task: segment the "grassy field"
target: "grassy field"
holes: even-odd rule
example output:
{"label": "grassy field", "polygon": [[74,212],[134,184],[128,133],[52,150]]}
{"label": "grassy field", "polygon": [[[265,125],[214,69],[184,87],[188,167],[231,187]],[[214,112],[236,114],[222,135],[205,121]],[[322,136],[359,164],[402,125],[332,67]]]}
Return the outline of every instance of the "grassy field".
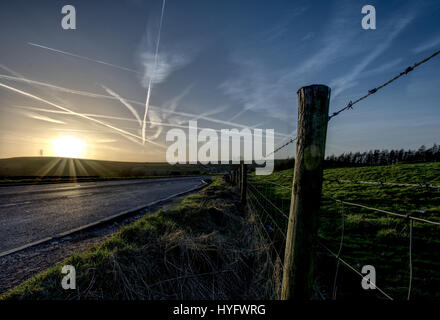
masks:
{"label": "grassy field", "polygon": [[[360,270],[363,265],[370,264],[376,268],[377,276],[377,286],[396,299],[406,299],[409,281],[409,220],[354,207],[344,206],[345,233],[341,257]],[[341,205],[324,197],[327,196],[372,207],[403,214],[408,214],[434,221],[440,222],[440,189],[428,189],[420,187],[401,187],[344,183],[325,181],[323,185],[323,198],[321,204],[319,238],[334,252],[338,251],[341,237],[342,223]],[[414,221],[413,238],[413,277],[411,298],[416,299],[440,299],[440,227]],[[325,170],[324,178],[329,179],[416,183],[440,184],[440,163],[427,163],[423,164],[405,164],[380,167],[342,168]],[[291,190],[286,187],[291,187],[293,170],[278,171],[270,176],[250,177],[250,183],[257,191],[266,196],[288,216]],[[339,270],[338,298],[371,297],[371,293],[361,289],[360,277],[342,265]],[[336,260],[323,253],[318,258],[319,281],[321,289],[327,297],[332,296]],[[286,230],[287,222],[280,212],[270,210],[275,221],[265,220],[268,225],[278,223],[280,228]],[[270,204],[264,203],[264,198],[260,196],[258,200],[267,208],[271,208]]]}
{"label": "grassy field", "polygon": [[[259,244],[255,235],[254,225],[243,212],[236,190],[218,177],[214,177],[211,185],[195,194],[188,196],[180,204],[165,211],[146,216],[127,226],[100,245],[67,258],[60,263],[1,296],[0,300],[21,299],[41,299],[70,300],[79,299],[120,300],[143,299],[183,299],[187,300],[222,299],[270,299],[275,296],[273,280],[274,273],[270,263],[270,257],[267,249]],[[77,290],[65,290],[61,288],[62,266],[67,264],[75,266],[77,281]]]}
{"label": "grassy field", "polygon": [[[274,251],[262,245],[255,219],[245,216],[236,190],[215,176],[213,185],[198,193],[190,196],[174,209],[144,217],[100,245],[73,256],[4,295],[3,299],[218,299],[269,299],[279,297],[280,274],[277,263],[273,266]],[[341,257],[358,270],[368,264],[376,267],[376,285],[397,300],[403,300],[407,298],[409,279],[409,220],[354,207],[344,206],[344,238]],[[334,252],[338,252],[342,228],[342,205],[326,198],[327,196],[372,207],[440,222],[440,190],[420,187],[402,187],[331,182],[327,180],[323,185],[323,197],[321,204],[319,239]],[[249,197],[265,208],[258,212],[282,259],[284,250],[283,241],[277,234],[275,224],[286,232],[291,192],[292,170],[277,171],[269,176],[249,176]],[[413,238],[413,277],[411,299],[440,299],[440,227],[414,221]],[[325,170],[324,177],[328,179],[440,184],[440,163],[427,163],[374,167],[331,169]],[[360,276],[342,265],[338,268],[337,299],[384,299],[376,290],[362,290]],[[331,299],[337,261],[320,248],[316,265],[318,270],[317,284],[322,294]],[[73,264],[77,270],[79,291],[73,292],[60,289],[61,267],[65,264]],[[280,211],[271,210],[274,204]]]}

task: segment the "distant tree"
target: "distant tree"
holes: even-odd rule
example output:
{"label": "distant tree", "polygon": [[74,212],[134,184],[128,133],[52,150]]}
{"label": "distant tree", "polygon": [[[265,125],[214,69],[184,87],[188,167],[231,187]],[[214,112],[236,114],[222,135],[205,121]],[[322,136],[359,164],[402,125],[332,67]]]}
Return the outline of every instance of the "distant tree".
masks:
{"label": "distant tree", "polygon": [[387,165],[395,164],[401,162],[423,162],[440,161],[440,146],[435,142],[432,147],[428,149],[424,144],[416,150],[407,149],[409,150],[402,149],[398,150],[387,150],[387,149],[370,151],[361,153],[346,152],[337,156],[333,154],[327,157],[325,162],[327,167],[358,166]]}

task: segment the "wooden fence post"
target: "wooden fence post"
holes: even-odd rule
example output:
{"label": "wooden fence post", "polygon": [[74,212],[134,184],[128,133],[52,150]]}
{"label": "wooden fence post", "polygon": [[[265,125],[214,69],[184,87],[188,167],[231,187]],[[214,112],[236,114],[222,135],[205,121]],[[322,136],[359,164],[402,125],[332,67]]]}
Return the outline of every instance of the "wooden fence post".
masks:
{"label": "wooden fence post", "polygon": [[313,295],[314,274],[318,223],[322,186],[323,163],[324,159],[330,94],[330,88],[324,85],[313,85],[300,88],[298,94],[298,113],[297,144],[290,210],[285,252],[281,299],[309,300]]}
{"label": "wooden fence post", "polygon": [[246,200],[247,184],[247,165],[242,162],[240,165],[241,177],[241,190],[240,188],[241,194],[241,202],[244,206],[246,204]]}
{"label": "wooden fence post", "polygon": [[238,165],[237,170],[237,184],[239,188],[239,189],[241,193],[241,165],[242,164]]}

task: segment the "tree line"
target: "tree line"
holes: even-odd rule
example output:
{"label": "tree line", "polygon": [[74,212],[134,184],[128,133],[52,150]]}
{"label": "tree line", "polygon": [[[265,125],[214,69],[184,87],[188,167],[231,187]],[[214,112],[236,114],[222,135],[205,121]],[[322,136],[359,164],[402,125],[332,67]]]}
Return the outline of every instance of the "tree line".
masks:
{"label": "tree line", "polygon": [[367,166],[388,165],[405,162],[411,163],[422,162],[433,162],[440,161],[440,148],[435,142],[432,148],[427,148],[424,144],[416,150],[407,149],[409,150],[400,149],[390,150],[386,149],[380,150],[377,149],[364,152],[354,152],[344,153],[338,156],[332,155],[326,157],[325,162],[326,167],[335,167],[358,166]]}
{"label": "tree line", "polygon": [[[440,160],[440,148],[435,142],[432,147],[428,149],[424,144],[416,150],[407,149],[391,150],[386,149],[380,150],[379,149],[362,152],[355,152],[344,153],[338,156],[334,155],[328,156],[325,159],[324,166],[327,168],[343,167],[366,166],[391,165],[398,163],[436,162]],[[275,170],[277,171],[289,169],[294,167],[295,158],[290,158],[286,159],[275,160]]]}

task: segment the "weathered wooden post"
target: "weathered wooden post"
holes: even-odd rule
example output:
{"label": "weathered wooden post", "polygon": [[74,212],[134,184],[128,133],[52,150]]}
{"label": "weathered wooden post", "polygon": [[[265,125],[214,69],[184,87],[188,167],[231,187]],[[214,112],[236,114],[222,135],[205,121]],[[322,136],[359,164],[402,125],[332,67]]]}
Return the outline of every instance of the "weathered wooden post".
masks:
{"label": "weathered wooden post", "polygon": [[242,164],[238,165],[237,170],[237,184],[239,188],[240,192],[241,190],[241,165]]}
{"label": "weathered wooden post", "polygon": [[241,190],[241,201],[242,205],[245,205],[246,203],[247,182],[247,165],[242,162],[240,165],[241,177],[241,187],[240,192]]}
{"label": "weathered wooden post", "polygon": [[306,300],[312,297],[313,289],[317,233],[322,185],[323,163],[324,159],[330,94],[330,88],[324,85],[312,85],[300,88],[298,94],[298,116],[297,145],[290,210],[285,252],[281,299],[285,300],[289,299]]}

